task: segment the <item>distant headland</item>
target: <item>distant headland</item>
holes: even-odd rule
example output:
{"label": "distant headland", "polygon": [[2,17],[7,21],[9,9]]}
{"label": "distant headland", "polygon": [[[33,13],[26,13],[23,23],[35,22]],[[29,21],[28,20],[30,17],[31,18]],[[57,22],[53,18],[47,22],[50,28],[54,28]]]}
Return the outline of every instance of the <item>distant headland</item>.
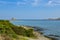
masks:
{"label": "distant headland", "polygon": [[13,17],[9,20],[16,21],[16,20],[19,21],[35,21],[46,20],[60,20],[60,18],[54,18],[42,19],[18,19]]}
{"label": "distant headland", "polygon": [[60,18],[48,18],[48,20],[60,20]]}

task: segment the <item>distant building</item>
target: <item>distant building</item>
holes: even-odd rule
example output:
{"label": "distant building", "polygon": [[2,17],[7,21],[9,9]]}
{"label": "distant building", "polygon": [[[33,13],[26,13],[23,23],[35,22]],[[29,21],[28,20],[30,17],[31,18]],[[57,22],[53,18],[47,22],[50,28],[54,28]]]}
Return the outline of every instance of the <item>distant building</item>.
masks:
{"label": "distant building", "polygon": [[12,17],[11,20],[16,20],[16,18]]}

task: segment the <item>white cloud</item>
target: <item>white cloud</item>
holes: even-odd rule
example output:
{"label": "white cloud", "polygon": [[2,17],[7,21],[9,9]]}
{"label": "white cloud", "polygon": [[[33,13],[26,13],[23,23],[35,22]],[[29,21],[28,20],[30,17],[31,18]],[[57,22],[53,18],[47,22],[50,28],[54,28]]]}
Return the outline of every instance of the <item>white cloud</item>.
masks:
{"label": "white cloud", "polygon": [[51,5],[53,1],[48,1],[48,5]]}
{"label": "white cloud", "polygon": [[40,0],[33,0],[33,1],[32,5],[35,6],[37,6],[39,4]]}
{"label": "white cloud", "polygon": [[22,2],[20,1],[12,2],[4,1],[0,1],[0,5],[10,5],[11,4],[19,6],[21,5],[25,5],[36,6],[47,6],[45,5],[50,6],[59,6],[60,4],[60,0],[48,0],[48,2],[44,0],[23,0]]}
{"label": "white cloud", "polygon": [[0,5],[11,5],[9,4],[13,5],[11,4],[19,6],[20,5],[25,5],[27,3],[23,2],[18,2],[20,1],[16,2],[10,2],[4,1],[0,1]]}
{"label": "white cloud", "polygon": [[25,5],[37,6],[39,5],[41,0],[22,0],[25,2],[17,2],[17,5],[22,5],[20,4]]}
{"label": "white cloud", "polygon": [[24,0],[26,4],[28,4],[34,6],[38,6],[39,5],[41,0]]}
{"label": "white cloud", "polygon": [[47,5],[50,6],[60,6],[60,0],[52,0],[48,1]]}
{"label": "white cloud", "polygon": [[0,5],[8,5],[13,4],[18,6],[22,5],[26,5],[37,6],[39,5],[40,0],[23,0],[23,2],[19,1],[13,2],[4,1],[0,1]]}
{"label": "white cloud", "polygon": [[17,5],[18,6],[27,4],[24,2],[18,2],[16,3]]}

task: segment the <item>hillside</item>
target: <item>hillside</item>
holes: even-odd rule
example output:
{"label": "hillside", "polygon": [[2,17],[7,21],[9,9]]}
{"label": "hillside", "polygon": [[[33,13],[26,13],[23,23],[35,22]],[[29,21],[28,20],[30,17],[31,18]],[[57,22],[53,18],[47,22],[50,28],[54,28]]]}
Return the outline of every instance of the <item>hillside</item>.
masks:
{"label": "hillside", "polygon": [[[0,20],[0,40],[37,40],[44,39],[49,40],[51,40],[41,35],[37,32],[34,31],[33,28],[24,27],[20,26],[17,26],[11,23],[7,20]],[[39,39],[37,39],[37,38],[38,38]]]}
{"label": "hillside", "polygon": [[2,36],[9,37],[10,37],[9,39],[13,40],[11,38],[17,38],[18,40],[18,36],[16,35],[19,35],[29,37],[34,37],[33,33],[33,29],[26,30],[26,29],[20,26],[20,27],[14,25],[7,20],[0,20],[0,38],[1,36],[4,37]]}

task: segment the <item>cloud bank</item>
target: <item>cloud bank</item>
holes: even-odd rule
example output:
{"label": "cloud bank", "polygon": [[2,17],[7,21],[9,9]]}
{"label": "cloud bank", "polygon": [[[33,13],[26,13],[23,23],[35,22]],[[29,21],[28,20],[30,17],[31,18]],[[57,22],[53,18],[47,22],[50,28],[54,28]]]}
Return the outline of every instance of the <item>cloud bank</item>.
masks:
{"label": "cloud bank", "polygon": [[49,0],[47,4],[50,6],[60,6],[60,0]]}
{"label": "cloud bank", "polygon": [[[19,0],[12,2],[7,1],[3,1],[1,0],[0,3],[0,5],[7,5],[11,4],[19,6],[22,5],[28,5],[26,4],[33,6],[47,6],[45,5],[50,6],[60,6],[60,0],[46,0],[48,1],[44,0],[25,0],[19,1]],[[45,2],[45,3],[44,4],[44,2]]]}

